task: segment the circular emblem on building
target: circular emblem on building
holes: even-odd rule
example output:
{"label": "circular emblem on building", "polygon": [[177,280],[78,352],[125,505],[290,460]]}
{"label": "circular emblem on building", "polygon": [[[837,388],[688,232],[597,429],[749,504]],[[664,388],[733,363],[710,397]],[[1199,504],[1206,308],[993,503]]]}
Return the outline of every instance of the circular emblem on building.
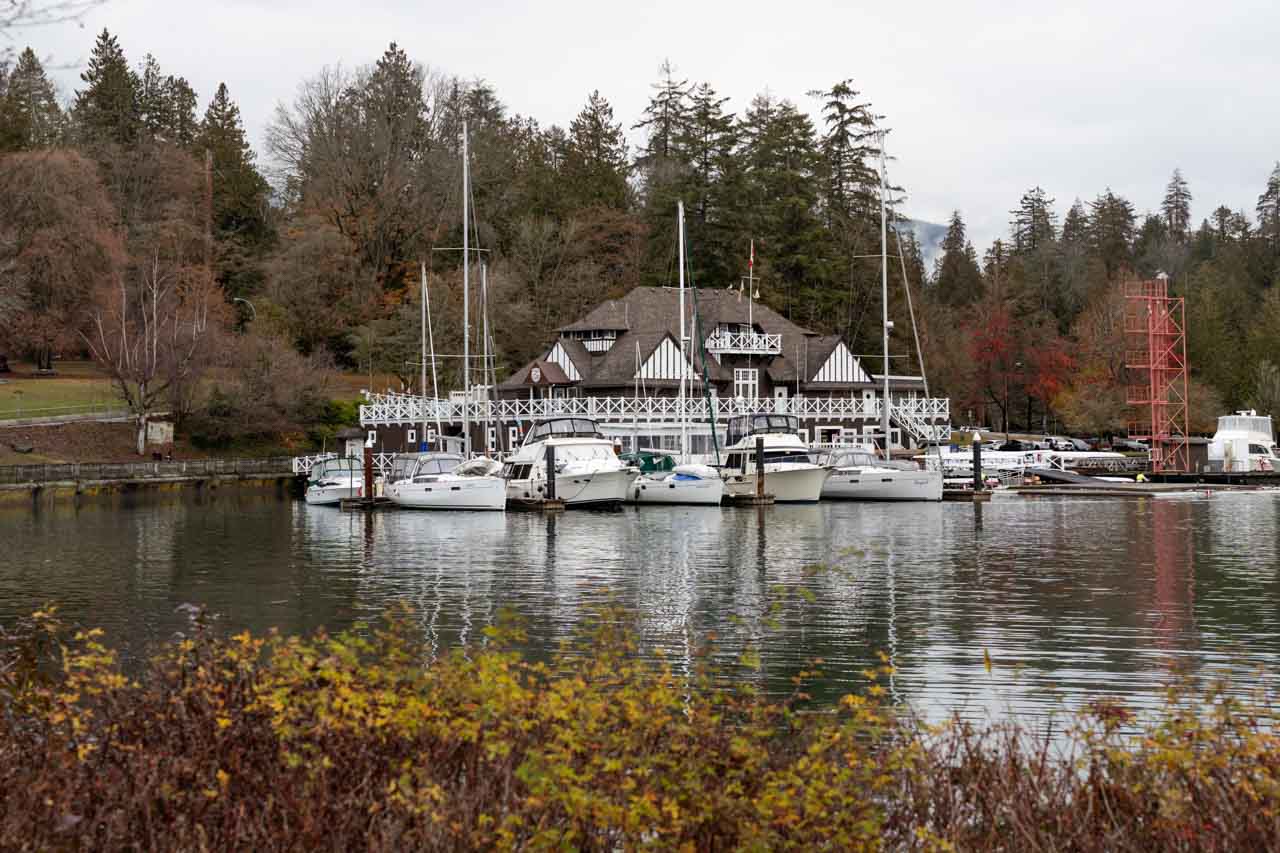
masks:
{"label": "circular emblem on building", "polygon": [[540,366],[535,366],[531,369],[530,376],[531,383],[539,383],[542,377],[542,372]]}

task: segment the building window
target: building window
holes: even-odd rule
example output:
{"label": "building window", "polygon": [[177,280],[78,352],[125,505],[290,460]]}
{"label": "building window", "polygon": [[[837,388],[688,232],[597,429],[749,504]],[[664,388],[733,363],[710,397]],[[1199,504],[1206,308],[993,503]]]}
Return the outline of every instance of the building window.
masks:
{"label": "building window", "polygon": [[734,396],[750,400],[756,399],[758,395],[758,370],[753,368],[734,368]]}
{"label": "building window", "polygon": [[417,442],[417,437],[416,430],[410,428],[407,432],[407,442],[409,445],[413,445]]}

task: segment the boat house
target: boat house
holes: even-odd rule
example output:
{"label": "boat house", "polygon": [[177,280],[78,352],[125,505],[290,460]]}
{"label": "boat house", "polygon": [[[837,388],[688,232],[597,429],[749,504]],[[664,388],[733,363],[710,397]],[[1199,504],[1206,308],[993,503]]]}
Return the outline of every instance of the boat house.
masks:
{"label": "boat house", "polygon": [[[881,443],[880,404],[885,383],[840,335],[822,335],[796,324],[735,290],[686,291],[685,313],[691,339],[681,354],[679,289],[640,286],[621,298],[605,301],[584,316],[560,329],[541,355],[518,369],[491,393],[486,387],[440,401],[400,394],[373,394],[361,409],[361,421],[387,450],[398,450],[407,437],[385,428],[448,423],[456,431],[465,419],[471,423],[473,449],[499,452],[518,446],[524,432],[541,417],[578,414],[598,421],[603,432],[629,449],[640,447],[678,449],[682,413],[687,419],[691,454],[711,454],[717,442],[723,448],[724,430],[730,415],[764,412],[799,416],[804,440],[816,444]],[[941,434],[950,420],[948,400],[926,398],[921,376],[889,376],[892,445],[910,448]],[[687,384],[683,413],[678,395],[682,374]],[[710,423],[717,423],[715,444]]]}

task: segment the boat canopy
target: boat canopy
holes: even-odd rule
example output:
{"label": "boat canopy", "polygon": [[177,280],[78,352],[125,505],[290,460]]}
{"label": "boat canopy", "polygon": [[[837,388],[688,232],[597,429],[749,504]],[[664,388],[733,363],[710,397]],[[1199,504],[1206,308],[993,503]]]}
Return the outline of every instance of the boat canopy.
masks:
{"label": "boat canopy", "polygon": [[739,415],[729,419],[727,434],[727,443],[731,447],[750,435],[770,433],[800,434],[799,418],[795,416],[770,414]]}
{"label": "boat canopy", "polygon": [[639,469],[642,474],[656,473],[672,471],[676,467],[675,460],[672,454],[665,452],[658,452],[642,449],[637,452],[621,454],[620,460]]}
{"label": "boat canopy", "polygon": [[454,454],[436,452],[420,454],[412,476],[436,475],[449,473],[464,461],[462,456]]}
{"label": "boat canopy", "polygon": [[317,481],[329,477],[359,475],[362,471],[360,461],[351,457],[339,457],[322,460],[313,465],[310,474],[310,480]]}
{"label": "boat canopy", "polygon": [[541,441],[551,438],[585,437],[590,438],[603,438],[595,421],[583,418],[564,417],[546,420],[536,425],[526,437],[525,443]]}
{"label": "boat canopy", "polygon": [[865,450],[834,450],[823,460],[823,464],[835,467],[875,467],[879,464],[876,458],[869,452]]}

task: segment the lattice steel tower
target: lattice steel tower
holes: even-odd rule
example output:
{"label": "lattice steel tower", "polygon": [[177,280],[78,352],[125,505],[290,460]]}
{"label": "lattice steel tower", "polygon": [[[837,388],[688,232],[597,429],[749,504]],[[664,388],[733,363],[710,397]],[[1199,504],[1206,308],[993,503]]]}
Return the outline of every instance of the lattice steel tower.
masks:
{"label": "lattice steel tower", "polygon": [[1188,377],[1186,351],[1185,307],[1183,298],[1168,296],[1168,277],[1162,274],[1158,279],[1125,282],[1126,308],[1125,322],[1126,344],[1126,367],[1133,373],[1126,400],[1134,408],[1137,418],[1129,423],[1129,437],[1150,442],[1153,472],[1189,470],[1188,442]]}

